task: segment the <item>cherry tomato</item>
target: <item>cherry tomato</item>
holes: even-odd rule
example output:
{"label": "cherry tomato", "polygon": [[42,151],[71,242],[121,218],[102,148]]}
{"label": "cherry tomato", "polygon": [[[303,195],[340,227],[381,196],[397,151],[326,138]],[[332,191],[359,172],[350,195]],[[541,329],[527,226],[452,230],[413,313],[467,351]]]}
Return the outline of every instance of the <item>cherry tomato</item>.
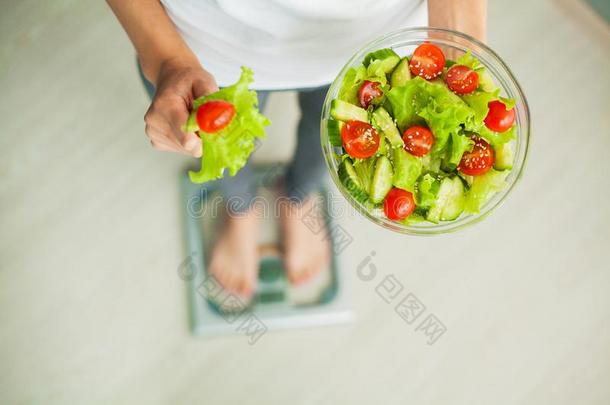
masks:
{"label": "cherry tomato", "polygon": [[423,43],[416,48],[410,61],[409,66],[412,73],[428,80],[432,80],[442,74],[443,69],[445,65],[445,57],[440,48],[435,45],[428,43]]}
{"label": "cherry tomato", "polygon": [[454,65],[449,68],[446,77],[446,81],[448,88],[459,95],[471,93],[478,87],[479,81],[478,74],[472,69],[463,65]]}
{"label": "cherry tomato", "polygon": [[387,217],[392,220],[402,220],[409,216],[416,208],[415,202],[412,193],[402,189],[393,187],[387,194],[384,201],[384,212]]}
{"label": "cherry tomato", "polygon": [[380,143],[380,138],[375,128],[369,124],[361,121],[353,120],[346,122],[341,131],[342,142],[344,148],[349,155],[355,158],[367,158],[374,155],[378,150]]}
{"label": "cherry tomato", "polygon": [[490,129],[497,132],[504,132],[511,128],[514,123],[515,119],[515,113],[514,108],[510,110],[506,110],[506,106],[501,101],[495,100],[488,103],[489,111],[484,121],[486,126]]}
{"label": "cherry tomato", "polygon": [[233,104],[229,102],[221,100],[213,100],[205,103],[198,108],[196,115],[197,122],[200,129],[201,130],[208,133],[214,133],[219,131],[228,126],[236,114],[236,110]]}
{"label": "cherry tomato", "polygon": [[361,107],[367,109],[370,104],[375,102],[379,100],[383,94],[383,92],[380,87],[380,83],[366,80],[364,80],[358,91],[358,97]]}
{"label": "cherry tomato", "polygon": [[432,133],[428,128],[420,126],[412,126],[404,131],[402,138],[404,142],[404,149],[411,154],[418,157],[424,156],[430,152],[434,143],[434,137]]}
{"label": "cherry tomato", "polygon": [[463,153],[460,164],[458,166],[458,170],[467,175],[476,176],[481,175],[490,170],[494,163],[494,152],[489,143],[482,138],[474,136],[471,139],[475,142],[472,151]]}

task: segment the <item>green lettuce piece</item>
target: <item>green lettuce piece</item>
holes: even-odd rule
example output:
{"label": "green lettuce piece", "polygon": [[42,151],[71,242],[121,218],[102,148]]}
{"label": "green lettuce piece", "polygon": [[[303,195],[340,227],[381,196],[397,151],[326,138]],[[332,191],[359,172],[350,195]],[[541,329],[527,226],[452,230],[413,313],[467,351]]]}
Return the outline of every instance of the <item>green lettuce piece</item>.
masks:
{"label": "green lettuce piece", "polygon": [[394,169],[393,184],[394,186],[411,192],[415,192],[415,185],[419,176],[420,176],[422,169],[422,163],[420,159],[412,155],[402,148],[396,148],[393,152],[393,165]]}
{"label": "green lettuce piece", "polygon": [[457,167],[461,160],[463,154],[467,151],[471,151],[474,144],[474,141],[469,137],[463,134],[452,132],[451,135],[451,140],[448,151],[447,158],[447,163],[453,168]]}
{"label": "green lettuce piece", "polygon": [[440,171],[441,163],[442,163],[442,159],[437,157],[432,157],[428,154],[420,158],[422,162],[424,172],[433,172],[435,173]]}
{"label": "green lettuce piece", "polygon": [[424,109],[419,112],[419,116],[425,119],[426,123],[433,133],[435,138],[435,142],[431,151],[432,156],[439,156],[444,155],[448,141],[452,135],[457,135],[462,132],[464,126],[472,126],[474,122],[474,112],[461,98],[453,93],[445,86],[441,84],[431,83],[426,83],[427,91],[429,102]]}
{"label": "green lettuce piece", "polygon": [[506,131],[501,133],[493,131],[489,129],[484,125],[478,129],[478,134],[491,144],[494,149],[499,149],[502,145],[515,139],[515,125]]}
{"label": "green lettuce piece", "polygon": [[489,102],[500,99],[509,109],[514,108],[515,102],[513,99],[499,97],[500,90],[496,89],[495,91],[491,92],[475,91],[474,93],[462,96],[463,100],[472,108],[475,114],[474,121],[469,122],[466,126],[466,130],[474,132],[485,139],[495,148],[499,147],[515,138],[515,129],[514,125],[511,129],[502,133],[494,132],[485,126],[484,120],[487,115],[489,110],[488,106]]}
{"label": "green lettuce piece", "polygon": [[425,85],[425,81],[418,76],[408,81],[404,86],[394,87],[386,93],[387,101],[397,125],[401,132],[411,125],[421,124],[423,120],[417,115],[425,106],[428,101],[427,96],[421,91]]}
{"label": "green lettuce piece", "polygon": [[516,103],[515,99],[509,98],[500,97],[500,101],[505,104],[507,110],[513,109],[515,107]]}
{"label": "green lettuce piece", "polygon": [[[245,165],[249,156],[254,150],[256,138],[263,138],[265,134],[264,127],[270,124],[269,120],[259,112],[256,92],[247,88],[253,81],[253,71],[243,66],[241,76],[238,82],[213,93],[194,100],[192,116],[196,115],[196,109],[206,102],[213,100],[224,100],[233,104],[236,110],[236,114],[230,124],[222,130],[212,134],[201,131],[198,132],[203,144],[201,169],[197,172],[190,171],[189,176],[192,182],[201,183],[215,179],[222,178],[226,168],[232,177]],[[189,118],[189,123],[193,124],[193,119]]]}
{"label": "green lettuce piece", "polygon": [[366,74],[369,80],[376,81],[380,82],[383,85],[387,84],[387,79],[385,71],[385,67],[382,60],[373,60],[366,69]]}
{"label": "green lettuce piece", "polygon": [[359,105],[358,100],[357,93],[360,85],[366,76],[366,68],[362,65],[357,66],[349,68],[346,73],[343,79],[342,84],[339,90],[338,95],[338,99],[354,104]]}
{"label": "green lettuce piece", "polygon": [[413,213],[406,218],[400,221],[399,222],[405,225],[412,225],[419,224],[427,221],[424,215],[416,209]]}
{"label": "green lettuce piece", "polygon": [[436,200],[440,186],[440,181],[431,174],[428,173],[421,177],[418,183],[418,189],[416,195],[416,204],[418,208],[427,209],[431,207]]}
{"label": "green lettuce piece", "polygon": [[379,69],[380,75],[374,67],[369,70],[363,64],[349,68],[344,76],[337,98],[343,101],[359,106],[358,91],[361,85],[364,80],[375,81],[381,83],[384,87],[387,83],[387,79],[384,72]]}
{"label": "green lettuce piece", "polygon": [[478,90],[470,94],[463,95],[462,98],[473,110],[475,115],[474,117],[474,121],[476,124],[475,128],[470,129],[475,130],[478,126],[483,125],[483,122],[489,111],[488,103],[492,101],[498,99],[500,90],[496,89],[495,91],[491,92],[486,92]]}
{"label": "green lettuce piece", "polygon": [[[474,119],[475,113],[463,100],[448,89],[444,84],[429,82],[419,77],[414,77],[406,85],[392,88],[387,94],[387,98],[400,130],[404,131],[408,126],[421,124],[422,118],[434,134],[435,141],[431,152],[432,156],[444,156],[448,142],[452,134],[457,135],[463,131],[463,127],[476,127]],[[462,141],[457,146],[463,147]]]}
{"label": "green lettuce piece", "polygon": [[502,190],[507,186],[506,179],[509,171],[498,171],[494,169],[490,169],[487,173],[479,176],[473,176],[472,184],[466,195],[465,211],[472,213],[478,213],[488,200],[492,198],[494,194]]}
{"label": "green lettuce piece", "polygon": [[493,92],[498,88],[484,66],[480,61],[473,56],[469,49],[466,53],[457,59],[456,64],[463,65],[469,67],[474,70],[478,74],[479,78],[479,88],[487,92]]}
{"label": "green lettuce piece", "polygon": [[483,65],[473,56],[470,50],[467,51],[467,52],[462,55],[456,60],[456,64],[466,66],[478,72],[485,69]]}

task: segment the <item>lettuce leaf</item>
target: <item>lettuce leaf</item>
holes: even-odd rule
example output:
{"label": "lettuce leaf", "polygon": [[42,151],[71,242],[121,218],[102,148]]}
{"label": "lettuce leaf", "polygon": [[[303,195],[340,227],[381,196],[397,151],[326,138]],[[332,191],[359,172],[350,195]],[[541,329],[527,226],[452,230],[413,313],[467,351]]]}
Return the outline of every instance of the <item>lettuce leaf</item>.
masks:
{"label": "lettuce leaf", "polygon": [[[448,142],[450,137],[460,135],[464,127],[476,127],[474,119],[476,113],[460,97],[456,95],[441,83],[429,82],[419,77],[410,80],[405,86],[394,87],[386,94],[394,116],[401,131],[412,125],[421,124],[422,118],[434,134],[435,142],[431,152],[432,156],[443,156],[446,152]],[[468,143],[456,137],[456,155],[459,150],[464,151]]]}
{"label": "lettuce leaf", "polygon": [[490,169],[487,173],[479,176],[474,176],[472,184],[466,195],[465,211],[472,213],[479,213],[484,204],[496,193],[502,190],[507,186],[506,179],[509,171],[498,171],[494,169]]}
{"label": "lettuce leaf", "polygon": [[[472,126],[474,122],[474,112],[461,98],[450,91],[447,87],[442,84],[432,83],[424,81],[424,89],[429,101],[425,107],[420,111],[418,115],[425,119],[426,123],[433,133],[435,137],[435,141],[431,153],[434,157],[444,155],[449,139],[460,134],[463,130],[463,126]],[[460,147],[460,150],[464,150],[462,141],[455,144]]]}
{"label": "lettuce leaf", "polygon": [[359,106],[358,91],[363,81],[366,80],[379,82],[383,86],[387,84],[387,79],[384,72],[382,71],[377,72],[376,67],[369,67],[369,70],[362,64],[355,67],[352,67],[347,70],[338,93],[338,99]]}
{"label": "lettuce leaf", "polygon": [[502,145],[514,139],[515,139],[515,125],[506,131],[501,133],[493,131],[489,129],[483,125],[477,130],[479,135],[489,142],[495,150],[499,149]]}
{"label": "lettuce leaf", "polygon": [[454,169],[460,162],[463,154],[467,151],[471,151],[474,144],[474,141],[469,137],[465,135],[455,132],[451,132],[451,140],[447,155],[447,163]]}
{"label": "lettuce leaf", "polygon": [[500,90],[496,89],[495,91],[491,92],[486,92],[478,90],[470,94],[463,95],[462,98],[473,110],[475,115],[473,120],[479,125],[483,125],[483,121],[487,115],[489,110],[488,104],[492,101],[498,99]]}
{"label": "lettuce leaf", "polygon": [[343,79],[342,84],[339,90],[338,95],[338,99],[354,104],[359,105],[357,94],[360,84],[366,76],[366,69],[363,65],[359,65],[359,66],[348,69]]}
{"label": "lettuce leaf", "polygon": [[256,138],[263,138],[265,134],[264,127],[270,124],[269,120],[259,112],[256,92],[247,88],[253,81],[253,73],[251,69],[242,66],[241,76],[238,82],[213,93],[194,100],[193,105],[193,111],[187,123],[187,127],[194,124],[194,117],[197,109],[203,104],[211,100],[224,100],[234,104],[236,111],[236,115],[228,126],[217,133],[212,134],[201,131],[197,132],[202,140],[203,148],[201,169],[197,172],[190,171],[189,176],[192,182],[201,183],[223,177],[226,168],[232,177],[245,165],[250,155],[254,150]]}
{"label": "lettuce leaf", "polygon": [[396,123],[401,132],[411,125],[421,124],[423,122],[422,118],[417,115],[424,108],[428,101],[427,96],[421,91],[425,85],[425,80],[417,77],[408,81],[404,86],[394,87],[389,90],[386,94],[387,100]]}
{"label": "lettuce leaf", "polygon": [[463,65],[469,67],[474,70],[478,74],[479,78],[479,86],[483,91],[490,92],[494,92],[497,88],[491,77],[484,66],[480,61],[473,56],[469,49],[466,53],[457,59],[456,64]]}
{"label": "lettuce leaf", "polygon": [[418,185],[418,190],[416,196],[417,207],[419,208],[426,209],[430,208],[436,200],[440,186],[440,181],[431,174],[427,173],[419,180]]}
{"label": "lettuce leaf", "polygon": [[495,91],[491,92],[475,91],[474,93],[462,96],[463,100],[473,109],[475,115],[473,122],[466,126],[466,130],[475,132],[485,139],[496,149],[515,138],[514,127],[502,133],[494,132],[485,126],[484,120],[487,115],[489,110],[488,106],[489,102],[500,99],[506,105],[508,109],[514,108],[515,101],[511,99],[499,97],[500,90],[496,89]]}
{"label": "lettuce leaf", "polygon": [[470,50],[467,51],[467,52],[462,55],[456,60],[456,64],[461,65],[467,66],[475,71],[479,72],[485,69],[485,68],[472,54]]}

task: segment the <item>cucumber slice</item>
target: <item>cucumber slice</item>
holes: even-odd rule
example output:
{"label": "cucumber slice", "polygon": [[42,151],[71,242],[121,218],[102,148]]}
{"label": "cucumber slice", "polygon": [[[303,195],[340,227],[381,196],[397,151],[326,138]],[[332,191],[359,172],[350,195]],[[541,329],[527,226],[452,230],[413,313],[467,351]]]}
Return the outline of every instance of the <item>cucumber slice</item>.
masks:
{"label": "cucumber slice", "polygon": [[393,120],[387,111],[383,107],[379,107],[372,113],[372,118],[376,125],[380,128],[384,135],[386,139],[390,142],[393,147],[403,147],[404,143],[396,126]]}
{"label": "cucumber slice", "polygon": [[447,221],[456,219],[464,211],[465,203],[465,189],[461,179],[457,176],[450,178],[444,178],[441,182],[436,201],[428,211],[426,218],[431,222],[436,223],[440,221]]}
{"label": "cucumber slice", "polygon": [[454,178],[450,180],[452,183],[452,188],[449,195],[445,202],[440,218],[443,221],[455,220],[464,211],[465,203],[465,189],[461,179],[457,175]]}
{"label": "cucumber slice", "polygon": [[342,121],[356,120],[364,122],[368,122],[368,115],[367,111],[361,108],[354,105],[338,99],[334,99],[331,104],[330,114],[334,119]]}
{"label": "cucumber slice", "polygon": [[327,122],[327,130],[329,141],[332,145],[338,147],[342,146],[341,130],[345,124],[341,121],[329,119]]}
{"label": "cucumber slice", "polygon": [[373,203],[379,203],[383,201],[386,195],[392,187],[393,173],[391,162],[386,156],[382,156],[377,159],[370,191],[370,198]]}
{"label": "cucumber slice", "polygon": [[409,65],[409,61],[407,57],[403,57],[394,69],[391,74],[390,79],[390,83],[392,87],[396,87],[405,85],[411,78],[411,74]]}
{"label": "cucumber slice", "polygon": [[402,148],[395,148],[393,151],[394,175],[393,180],[393,185],[397,187],[411,192],[415,192],[415,185],[422,171],[422,163],[420,159],[410,154]]}
{"label": "cucumber slice", "polygon": [[432,206],[428,211],[426,219],[431,222],[436,223],[440,222],[443,211],[448,199],[452,193],[454,185],[452,180],[448,178],[444,178],[441,183],[436,200]]}
{"label": "cucumber slice", "polygon": [[494,168],[498,170],[508,170],[512,169],[514,160],[514,154],[512,144],[512,142],[503,143],[499,148],[495,150],[495,157]]}
{"label": "cucumber slice", "polygon": [[392,71],[397,64],[399,63],[400,59],[399,55],[395,51],[390,48],[385,48],[370,53],[366,55],[363,62],[364,66],[368,68],[373,62],[378,61],[379,65],[382,69],[384,73],[388,73]]}
{"label": "cucumber slice", "polygon": [[368,199],[368,194],[364,189],[362,184],[355,171],[351,161],[349,159],[345,159],[340,165],[338,170],[338,174],[339,178],[343,184],[352,196],[358,201],[362,203],[366,203]]}
{"label": "cucumber slice", "polygon": [[379,147],[376,153],[376,155],[386,155],[388,151],[389,147],[385,138],[381,138]]}
{"label": "cucumber slice", "polygon": [[354,170],[360,182],[362,189],[370,195],[370,189],[375,167],[376,159],[375,157],[371,157],[364,159],[357,159],[352,161],[353,163]]}

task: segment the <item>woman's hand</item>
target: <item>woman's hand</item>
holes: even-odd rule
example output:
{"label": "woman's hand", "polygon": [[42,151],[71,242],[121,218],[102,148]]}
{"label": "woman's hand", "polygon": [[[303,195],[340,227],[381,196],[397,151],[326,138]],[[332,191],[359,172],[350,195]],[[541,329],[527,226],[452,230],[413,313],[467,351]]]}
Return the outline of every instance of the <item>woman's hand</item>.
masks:
{"label": "woman's hand", "polygon": [[202,153],[202,147],[201,140],[196,133],[183,133],[182,129],[188,118],[193,100],[201,96],[217,91],[218,87],[213,77],[196,63],[183,63],[170,61],[162,63],[157,80],[157,89],[153,100],[144,118],[146,124],[145,130],[153,148],[158,150],[176,152],[196,157],[200,157]]}
{"label": "woman's hand", "polygon": [[434,27],[452,29],[466,33],[483,42],[486,42],[486,28],[487,0],[428,0],[428,12],[429,26]]}

